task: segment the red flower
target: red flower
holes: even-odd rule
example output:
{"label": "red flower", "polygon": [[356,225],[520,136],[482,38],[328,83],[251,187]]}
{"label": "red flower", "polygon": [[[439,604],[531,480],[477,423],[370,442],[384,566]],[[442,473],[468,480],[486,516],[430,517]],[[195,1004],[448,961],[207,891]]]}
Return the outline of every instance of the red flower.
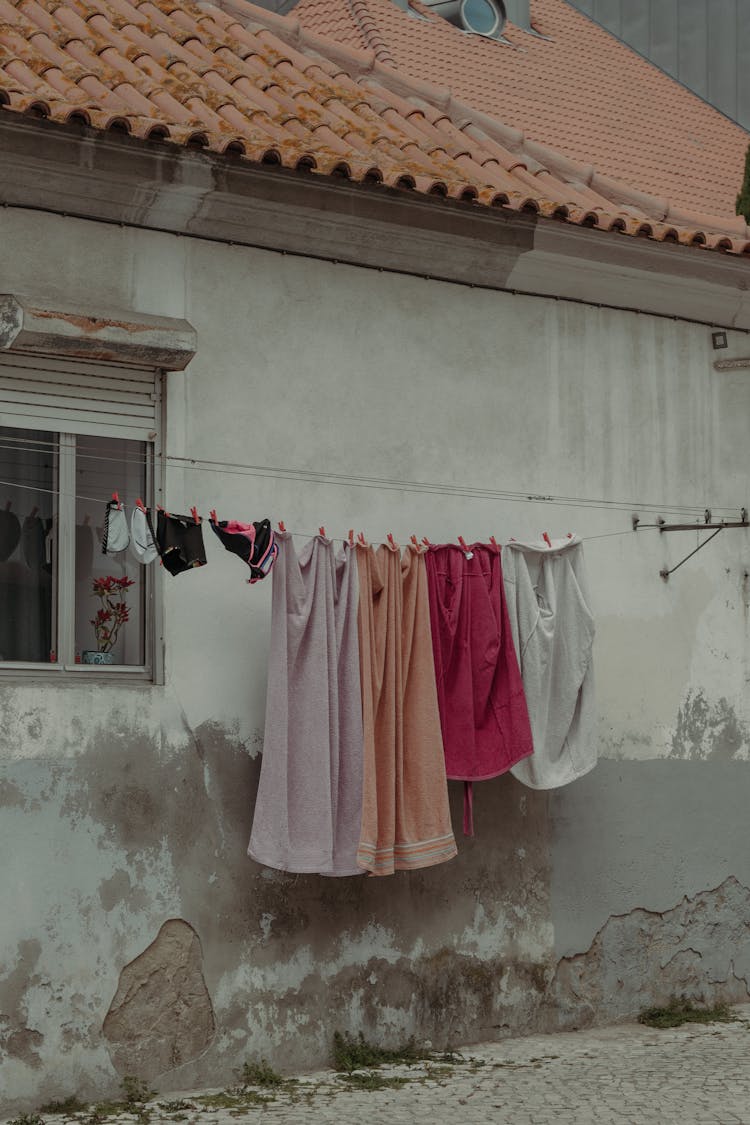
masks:
{"label": "red flower", "polygon": [[[127,576],[119,577],[110,575],[92,579],[92,594],[101,599],[101,607],[92,621],[99,651],[111,651],[116,643],[119,630],[129,619],[129,609],[124,599],[128,589],[136,583]],[[116,596],[120,597],[120,601],[113,601]]]}

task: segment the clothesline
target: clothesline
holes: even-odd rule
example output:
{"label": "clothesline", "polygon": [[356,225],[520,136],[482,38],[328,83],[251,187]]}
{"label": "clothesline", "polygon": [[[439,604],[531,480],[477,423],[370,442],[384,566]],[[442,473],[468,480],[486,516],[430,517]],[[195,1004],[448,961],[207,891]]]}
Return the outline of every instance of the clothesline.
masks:
{"label": "clothesline", "polygon": [[[529,504],[548,504],[572,508],[652,512],[658,514],[696,514],[699,518],[707,507],[716,512],[736,512],[742,505],[734,504],[725,506],[711,503],[687,505],[589,497],[559,496],[539,491],[504,490],[449,484],[445,482],[415,481],[393,478],[363,477],[319,471],[206,460],[163,454],[161,459],[174,467],[224,475],[247,476],[285,480],[303,480],[308,482],[360,488],[374,488],[381,491],[397,491]],[[11,445],[0,444],[0,448],[15,451],[40,452],[40,447],[56,447],[58,443],[37,443],[33,446],[24,446],[12,439],[2,439],[14,441]],[[122,464],[122,459],[94,453],[85,453],[86,459]],[[152,464],[151,458],[127,458],[127,466],[148,465]],[[87,447],[79,441],[79,451],[94,447]],[[81,495],[80,499],[92,499]]]}
{"label": "clothesline", "polygon": [[[63,496],[84,500],[100,505],[107,502],[102,496],[92,497],[77,493],[73,494],[60,492],[57,490],[44,488],[40,486],[25,485],[14,482],[0,480],[0,487],[15,487],[30,491]],[[588,536],[582,534],[579,538],[583,541],[588,541],[632,534],[632,528],[625,530],[602,533]],[[307,538],[312,538],[320,533],[294,528],[287,528],[290,534]],[[349,541],[349,536],[337,536],[325,535],[331,541],[344,543]],[[647,527],[642,530],[649,530]]]}

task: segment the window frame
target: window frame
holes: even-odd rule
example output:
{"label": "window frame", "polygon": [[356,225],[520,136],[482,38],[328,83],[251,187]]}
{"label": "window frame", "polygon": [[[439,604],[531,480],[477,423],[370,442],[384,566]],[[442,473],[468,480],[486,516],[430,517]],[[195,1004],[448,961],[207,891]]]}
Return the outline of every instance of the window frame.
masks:
{"label": "window frame", "polygon": [[[144,620],[144,665],[86,665],[75,663],[75,624],[75,526],[76,522],[75,447],[78,438],[88,436],[106,438],[93,423],[73,433],[54,428],[59,440],[57,462],[55,504],[57,524],[57,566],[53,594],[54,630],[57,660],[53,663],[10,661],[0,662],[0,682],[9,681],[69,684],[92,681],[135,686],[164,685],[163,585],[157,561],[145,567]],[[150,455],[147,459],[145,504],[152,507],[163,503],[165,467],[164,453],[166,380],[163,369],[109,361],[106,366],[115,369],[138,369],[153,372],[158,405],[156,429],[145,439]],[[21,434],[32,426],[19,426],[10,415],[0,415],[0,422]],[[36,360],[40,369],[56,357],[37,355]]]}

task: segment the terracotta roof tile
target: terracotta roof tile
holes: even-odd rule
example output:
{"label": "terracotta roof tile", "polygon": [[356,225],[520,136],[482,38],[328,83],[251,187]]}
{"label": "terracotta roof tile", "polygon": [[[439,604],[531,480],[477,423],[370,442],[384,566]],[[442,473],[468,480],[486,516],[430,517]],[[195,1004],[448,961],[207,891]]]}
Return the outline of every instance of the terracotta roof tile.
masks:
{"label": "terracotta roof tile", "polygon": [[580,162],[593,164],[604,175],[637,185],[643,192],[664,197],[678,208],[732,217],[749,137],[745,131],[563,0],[530,0],[534,33],[506,24],[503,42],[463,33],[417,0],[412,0],[410,15],[388,0],[298,0],[294,13],[304,27],[366,49],[372,45],[372,27],[400,71],[450,87],[455,97],[518,127],[527,137],[554,148]]}
{"label": "terracotta roof tile", "polygon": [[[454,76],[447,62],[415,76],[393,69],[397,46],[370,15],[383,2],[404,20],[433,30],[431,21],[411,20],[386,0],[351,0],[359,27],[355,48],[301,28],[299,19],[276,16],[241,0],[220,0],[216,3],[175,0],[0,0],[0,103],[6,110],[43,115],[64,123],[74,119],[98,129],[120,129],[140,138],[200,146],[217,153],[235,152],[256,163],[270,163],[423,193],[535,213],[584,226],[750,254],[750,233],[744,221],[725,214],[717,219],[705,203],[694,213],[687,200],[648,192],[639,178],[637,191],[615,177],[609,166],[551,145],[544,130],[528,141],[514,109],[509,124],[454,97],[449,87]],[[538,90],[529,111],[543,120],[552,112]],[[511,59],[514,48],[481,42],[481,50],[494,49]],[[301,0],[309,9],[330,0]],[[453,36],[453,29],[440,25],[437,34]],[[346,26],[339,11],[332,24]]]}

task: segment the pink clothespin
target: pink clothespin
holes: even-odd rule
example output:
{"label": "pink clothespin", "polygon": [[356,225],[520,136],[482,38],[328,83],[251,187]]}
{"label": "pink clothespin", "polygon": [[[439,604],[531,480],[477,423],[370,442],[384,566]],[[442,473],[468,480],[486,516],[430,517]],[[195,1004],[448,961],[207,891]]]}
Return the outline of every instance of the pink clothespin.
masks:
{"label": "pink clothespin", "polygon": [[418,549],[419,548],[419,544],[416,534],[411,534],[410,539],[411,543]]}
{"label": "pink clothespin", "polygon": [[494,535],[491,535],[489,538],[490,542],[493,547],[493,548],[498,549],[498,544]]}
{"label": "pink clothespin", "polygon": [[121,508],[118,491],[112,491],[112,500],[116,502],[118,510]]}
{"label": "pink clothespin", "polygon": [[348,541],[350,546],[353,547],[354,545],[354,533],[353,529],[349,529],[348,534]]}
{"label": "pink clothespin", "polygon": [[544,531],[542,534],[543,541],[544,540],[549,548],[553,547],[552,546],[551,541],[549,535],[547,531]]}
{"label": "pink clothespin", "polygon": [[364,534],[361,530],[357,536],[357,540],[359,544],[363,547],[367,545]]}
{"label": "pink clothespin", "polygon": [[458,536],[458,541],[464,554],[466,559],[469,560],[474,557],[473,552],[468,546],[463,536]]}
{"label": "pink clothespin", "polygon": [[209,514],[211,523],[212,522],[217,525],[218,521],[217,514],[215,509],[211,509]]}
{"label": "pink clothespin", "polygon": [[190,510],[192,516],[196,524],[200,524],[200,517],[198,516],[197,509],[194,505]]}
{"label": "pink clothespin", "polygon": [[142,499],[140,497],[136,499],[136,507],[140,510],[145,513],[146,509]]}
{"label": "pink clothespin", "polygon": [[387,535],[387,539],[392,549],[397,550],[399,546],[395,542],[392,533],[388,532]]}
{"label": "pink clothespin", "polygon": [[423,537],[422,542],[426,547],[428,547],[432,546],[431,541],[430,541],[427,536]]}
{"label": "pink clothespin", "polygon": [[326,538],[325,526],[320,526],[319,529],[319,533],[321,537]]}
{"label": "pink clothespin", "polygon": [[278,523],[279,530],[282,532],[286,532],[286,529],[285,524],[283,520],[279,520]]}

